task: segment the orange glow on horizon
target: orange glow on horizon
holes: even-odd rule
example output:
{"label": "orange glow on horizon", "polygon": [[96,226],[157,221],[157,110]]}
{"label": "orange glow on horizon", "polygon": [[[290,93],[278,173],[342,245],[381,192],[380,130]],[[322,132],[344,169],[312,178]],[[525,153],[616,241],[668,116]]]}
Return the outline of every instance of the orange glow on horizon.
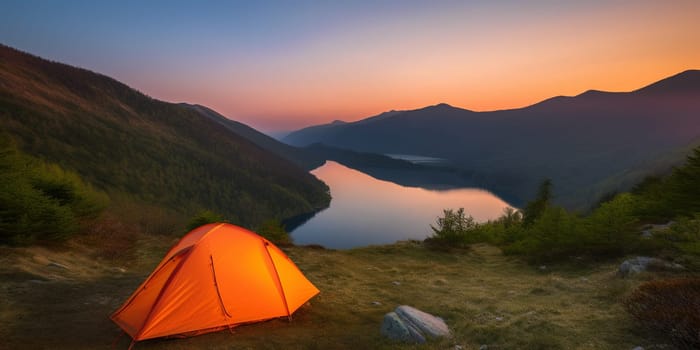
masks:
{"label": "orange glow on horizon", "polygon": [[166,76],[151,81],[137,76],[130,80],[143,91],[157,91],[152,96],[171,101],[185,101],[206,105],[229,117],[264,131],[287,131],[335,120],[355,121],[390,110],[410,110],[441,103],[476,111],[484,111],[525,107],[555,96],[573,96],[590,89],[609,91],[631,91],[689,69],[700,69],[700,25],[697,19],[700,8],[699,1],[656,2],[641,1],[597,4],[575,4],[523,7],[517,4],[455,5],[453,11],[426,11],[418,15],[377,18],[316,32],[309,39],[272,52],[251,53],[241,61],[230,62],[224,57],[213,58],[188,76],[182,78]]}

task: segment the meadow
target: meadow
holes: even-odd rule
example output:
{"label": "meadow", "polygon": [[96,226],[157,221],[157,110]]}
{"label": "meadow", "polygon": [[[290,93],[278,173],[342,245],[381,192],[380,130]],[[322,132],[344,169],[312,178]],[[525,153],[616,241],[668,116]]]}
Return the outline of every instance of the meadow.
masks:
{"label": "meadow", "polygon": [[[137,343],[135,349],[408,349],[478,349],[484,345],[491,349],[631,349],[639,345],[651,350],[659,345],[637,328],[623,308],[622,299],[642,281],[659,277],[657,271],[622,279],[617,274],[618,260],[580,266],[573,262],[544,267],[526,264],[522,260],[504,255],[494,246],[477,244],[468,249],[446,252],[429,249],[422,242],[406,241],[390,245],[341,250],[293,246],[284,248],[290,257],[322,292],[295,313],[291,322],[281,319],[236,327],[232,332],[224,331],[181,339],[156,339]],[[0,330],[4,348],[71,349],[116,349],[129,347],[130,340],[108,317],[147,276],[174,241],[172,237],[144,235],[123,254],[113,254],[108,244],[96,249],[86,237],[50,249],[39,247],[1,248],[0,269],[1,286],[0,322],[4,325]],[[454,333],[451,338],[431,341],[425,345],[400,344],[384,339],[379,330],[383,315],[402,304],[413,306],[443,318]]]}

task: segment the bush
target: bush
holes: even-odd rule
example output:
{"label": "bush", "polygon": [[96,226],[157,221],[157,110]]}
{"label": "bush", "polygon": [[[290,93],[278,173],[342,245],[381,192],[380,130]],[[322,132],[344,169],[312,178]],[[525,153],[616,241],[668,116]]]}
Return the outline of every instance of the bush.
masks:
{"label": "bush", "polygon": [[641,285],[628,296],[623,302],[626,309],[630,314],[643,328],[660,336],[666,337],[678,347],[686,349],[700,349],[700,278],[677,278],[647,282]]}
{"label": "bush", "polygon": [[582,221],[577,215],[568,213],[565,209],[557,207],[547,207],[533,223],[522,229],[517,240],[504,248],[504,252],[508,254],[524,255],[527,260],[533,262],[541,262],[558,260],[580,252],[580,240],[581,232],[583,228]]}
{"label": "bush", "polygon": [[585,219],[585,229],[581,231],[580,244],[585,253],[596,256],[618,256],[634,250],[639,246],[640,237],[637,227],[638,219],[636,215],[637,204],[634,197],[630,194],[621,194],[609,201],[604,203],[599,207]]}
{"label": "bush", "polygon": [[700,212],[700,147],[696,147],[688,156],[684,165],[674,170],[671,176],[667,180],[670,191],[666,195],[668,199],[671,203],[676,213],[685,214],[692,214]]}
{"label": "bush", "polygon": [[279,220],[273,220],[264,221],[257,229],[257,233],[262,236],[266,238],[272,242],[278,245],[292,245],[293,243],[292,237],[290,235],[286,230]]}
{"label": "bush", "polygon": [[83,181],[77,174],[65,170],[54,164],[49,164],[21,153],[9,139],[0,135],[0,243],[16,244],[30,244],[39,241],[58,241],[67,239],[83,227],[85,223],[96,218],[101,211],[107,206],[109,199],[107,195],[94,189]]}
{"label": "bush", "polygon": [[186,227],[186,231],[188,232],[196,228],[206,224],[220,222],[224,222],[223,216],[219,214],[209,210],[203,210],[193,217],[190,220]]}
{"label": "bush", "polygon": [[691,217],[679,217],[672,223],[668,229],[661,230],[654,232],[654,239],[659,241],[668,247],[672,247],[674,251],[686,254],[686,258],[690,258],[696,262],[693,265],[700,263],[697,261],[700,256],[700,212]]}
{"label": "bush", "polygon": [[479,227],[483,241],[500,246],[506,246],[515,242],[523,238],[523,213],[511,207],[507,207],[503,209],[503,214],[497,219],[480,224]]}
{"label": "bush", "polygon": [[436,219],[437,227],[430,225],[433,235],[425,240],[429,245],[443,247],[464,247],[468,244],[477,241],[474,239],[470,240],[469,234],[476,232],[479,226],[474,220],[472,216],[467,216],[464,211],[464,208],[460,208],[456,212],[452,209],[443,209],[444,216]]}

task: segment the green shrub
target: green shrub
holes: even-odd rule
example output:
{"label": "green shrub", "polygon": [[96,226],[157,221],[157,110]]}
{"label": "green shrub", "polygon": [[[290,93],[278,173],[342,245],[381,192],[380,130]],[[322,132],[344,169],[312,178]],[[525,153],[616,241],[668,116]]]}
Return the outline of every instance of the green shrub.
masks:
{"label": "green shrub", "polygon": [[60,205],[57,201],[51,199],[25,181],[0,181],[0,242],[15,245],[25,245],[33,243],[39,240],[58,240],[66,238],[78,230],[77,218],[68,207]]}
{"label": "green shrub", "polygon": [[79,231],[86,222],[95,218],[107,205],[109,200],[107,195],[94,189],[83,181],[77,174],[65,170],[56,165],[43,162],[21,153],[9,139],[0,135],[0,243],[13,244],[30,244],[40,241],[55,241],[64,240]]}
{"label": "green shrub", "polygon": [[539,218],[520,232],[520,238],[508,246],[504,247],[504,253],[511,254],[524,255],[527,260],[533,262],[541,262],[557,260],[576,254],[580,251],[579,240],[583,228],[582,221],[577,215],[568,213],[565,209],[557,207],[547,207],[541,214]]}
{"label": "green shrub", "polygon": [[671,175],[667,180],[669,190],[665,195],[671,203],[675,213],[690,215],[700,212],[700,147],[696,147],[688,156],[684,165],[675,169]]}
{"label": "green shrub", "polygon": [[469,235],[478,231],[479,225],[474,221],[473,217],[465,214],[464,207],[457,210],[449,209],[443,209],[443,217],[438,217],[436,223],[437,227],[430,225],[433,235],[424,241],[432,246],[445,247],[452,247],[456,248],[465,247],[468,243],[473,243],[478,239],[470,239]]}
{"label": "green shrub", "polygon": [[223,216],[219,214],[209,210],[203,210],[190,219],[190,220],[186,227],[186,231],[188,232],[196,228],[206,224],[220,222],[224,222]]}
{"label": "green shrub", "polygon": [[630,194],[621,194],[609,201],[604,203],[599,207],[585,219],[585,228],[580,231],[581,235],[579,242],[583,251],[588,255],[601,256],[618,256],[634,250],[639,246],[640,236],[638,230],[638,219],[636,215],[637,204],[634,197]]}
{"label": "green shrub", "polygon": [[675,251],[690,255],[695,257],[694,260],[700,257],[700,212],[691,217],[678,217],[675,222],[672,223],[668,229],[658,231],[654,233],[654,238],[664,243],[668,246],[673,247]]}
{"label": "green shrub", "polygon": [[[552,184],[544,183],[540,192],[541,197],[527,205],[530,214],[526,211],[521,225],[511,224],[509,229],[505,224],[495,242],[502,246],[505,253],[523,256],[527,260],[534,262],[542,262],[562,260],[574,256],[584,256],[597,258],[619,256],[632,252],[650,253],[661,250],[664,246],[656,240],[641,240],[638,230],[638,212],[640,205],[639,197],[628,193],[621,194],[599,205],[590,215],[583,217],[560,208],[546,205],[542,208],[531,203],[548,203],[542,195],[548,193],[547,188]],[[511,222],[505,216],[495,222]],[[527,222],[528,217],[531,221]]]}
{"label": "green shrub", "polygon": [[483,225],[484,230],[486,231],[485,235],[489,238],[489,243],[503,246],[511,244],[523,238],[523,214],[519,211],[511,207],[505,207],[502,216],[495,220],[490,221]]}
{"label": "green shrub", "polygon": [[286,230],[279,220],[273,220],[265,220],[256,230],[258,234],[266,238],[272,242],[278,245],[289,245],[293,244],[292,238]]}
{"label": "green shrub", "polygon": [[693,217],[679,217],[675,222],[671,224],[668,230],[666,231],[670,239],[677,242],[696,242],[700,241],[700,213],[696,213]]}
{"label": "green shrub", "polygon": [[678,278],[647,282],[641,285],[626,298],[623,303],[626,309],[635,320],[646,330],[659,337],[665,337],[680,348],[687,349],[700,349],[700,278]]}

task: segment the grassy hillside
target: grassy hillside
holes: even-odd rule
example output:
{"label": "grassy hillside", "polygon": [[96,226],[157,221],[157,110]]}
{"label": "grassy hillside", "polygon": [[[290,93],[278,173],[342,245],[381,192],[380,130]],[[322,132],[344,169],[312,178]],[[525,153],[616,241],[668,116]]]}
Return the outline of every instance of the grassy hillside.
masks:
{"label": "grassy hillside", "polygon": [[[295,313],[292,321],[276,320],[234,328],[233,332],[225,331],[185,339],[153,340],[136,344],[138,349],[452,349],[458,344],[464,349],[477,349],[485,343],[490,349],[630,349],[638,345],[646,347],[659,342],[636,330],[619,301],[643,280],[658,277],[656,273],[625,279],[616,277],[616,263],[602,263],[590,268],[552,267],[542,270],[503,256],[497,248],[478,244],[472,250],[450,253],[432,251],[417,243],[400,243],[395,245],[338,251],[293,247],[287,248],[288,254],[312,282],[321,290],[320,294]],[[4,280],[0,292],[0,321],[4,325],[0,330],[4,345],[10,348],[97,349],[127,348],[130,340],[107,318],[130,294],[148,274],[168,248],[152,236],[145,236],[131,252],[133,258],[126,261],[98,259],[92,257],[104,253],[82,246],[73,246],[70,251],[51,251],[40,248],[5,250],[0,255],[0,276]],[[395,344],[382,338],[379,331],[383,315],[401,304],[408,304],[444,318],[454,334],[453,338],[418,346]],[[51,261],[67,268],[55,267]]]}
{"label": "grassy hillside", "polygon": [[121,198],[116,203],[140,203],[165,208],[185,217],[203,209],[219,212],[232,221],[251,227],[267,218],[284,218],[326,206],[330,200],[326,186],[298,166],[259,147],[188,107],[155,100],[113,79],[82,69],[44,60],[0,45],[0,131],[10,136],[25,153],[56,163],[66,169],[77,172],[84,179],[114,198]]}

